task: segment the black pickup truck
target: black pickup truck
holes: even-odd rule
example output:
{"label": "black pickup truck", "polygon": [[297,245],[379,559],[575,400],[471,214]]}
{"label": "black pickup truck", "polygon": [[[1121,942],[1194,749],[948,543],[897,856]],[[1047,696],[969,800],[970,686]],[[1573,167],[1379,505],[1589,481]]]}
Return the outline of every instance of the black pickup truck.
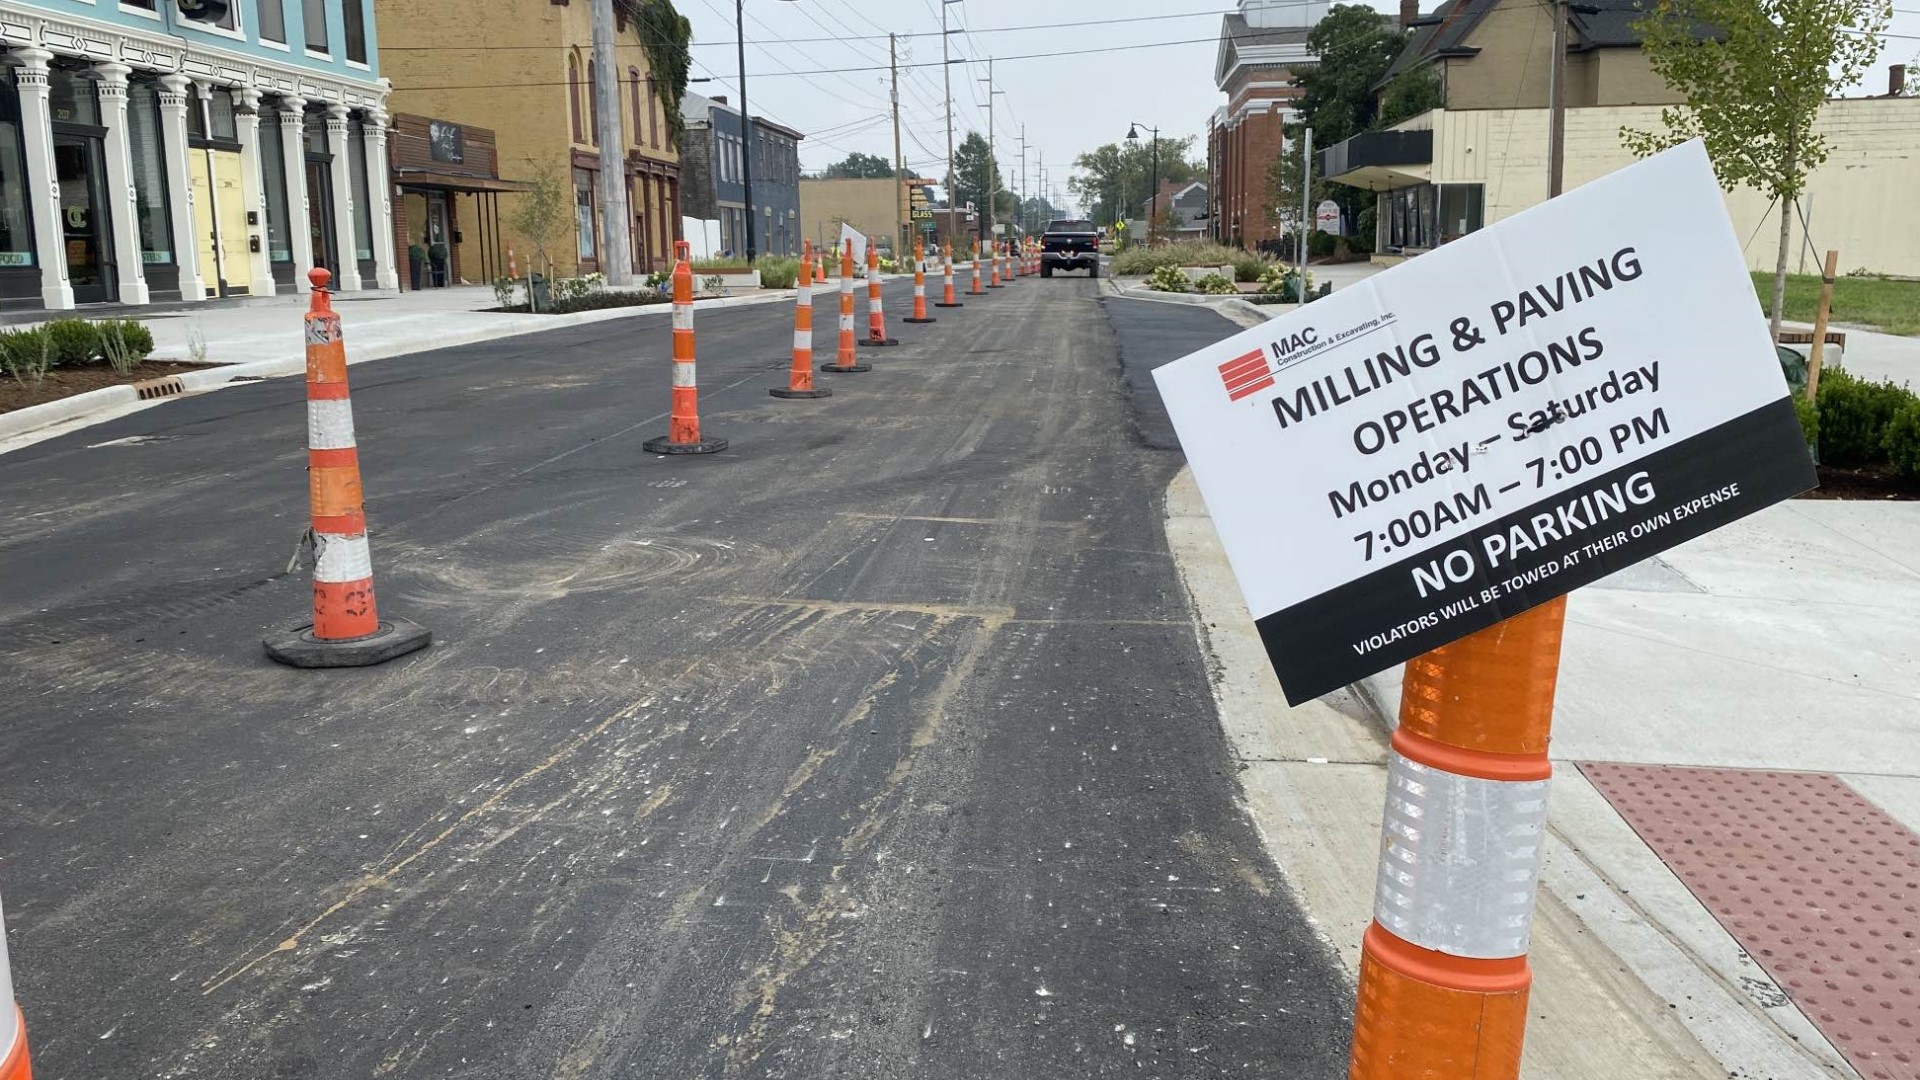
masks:
{"label": "black pickup truck", "polygon": [[1050,222],[1041,238],[1041,277],[1050,277],[1054,269],[1072,270],[1086,269],[1089,277],[1098,277],[1100,234],[1091,221],[1082,219],[1058,219]]}

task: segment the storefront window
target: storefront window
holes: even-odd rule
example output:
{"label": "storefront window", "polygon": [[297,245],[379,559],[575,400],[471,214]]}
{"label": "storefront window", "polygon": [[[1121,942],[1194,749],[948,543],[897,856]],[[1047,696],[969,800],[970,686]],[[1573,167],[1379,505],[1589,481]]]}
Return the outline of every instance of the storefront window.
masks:
{"label": "storefront window", "polygon": [[327,127],[328,116],[323,109],[311,109],[305,114],[303,128],[306,152],[314,154],[326,154],[330,152]]}
{"label": "storefront window", "polygon": [[18,97],[14,91],[12,71],[7,69],[0,77],[0,85],[4,85],[7,92],[0,96],[0,267],[27,267],[35,264],[34,248],[26,198],[27,185],[18,113]]}
{"label": "storefront window", "polygon": [[231,93],[223,89],[217,88],[209,93],[208,102],[211,124],[208,134],[210,138],[225,141],[237,141],[237,128],[234,105]]}
{"label": "storefront window", "polygon": [[364,122],[356,116],[350,123],[347,148],[354,191],[354,244],[357,260],[369,260],[373,258],[372,245],[371,204],[364,145]]}
{"label": "storefront window", "polygon": [[134,198],[143,262],[147,264],[168,264],[174,261],[170,232],[171,225],[167,208],[163,150],[157,90],[152,82],[135,79],[128,87],[128,134],[132,163]]}
{"label": "storefront window", "polygon": [[596,259],[594,227],[593,173],[588,170],[576,168],[574,172],[576,210],[577,255],[581,260]]}
{"label": "storefront window", "polygon": [[284,150],[279,114],[263,106],[260,116],[260,144],[261,170],[266,204],[267,240],[270,262],[290,262],[292,258],[288,228],[288,206]]}
{"label": "storefront window", "polygon": [[1483,184],[1447,184],[1440,187],[1440,201],[1439,238],[1442,243],[1453,240],[1480,229],[1483,222]]}

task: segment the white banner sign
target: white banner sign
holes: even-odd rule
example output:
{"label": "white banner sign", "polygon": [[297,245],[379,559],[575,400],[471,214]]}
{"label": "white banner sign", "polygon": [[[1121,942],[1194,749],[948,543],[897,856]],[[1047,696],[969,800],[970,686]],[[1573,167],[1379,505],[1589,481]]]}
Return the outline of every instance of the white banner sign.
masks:
{"label": "white banner sign", "polygon": [[1249,606],[1292,703],[1324,693],[1538,604],[1813,485],[1812,466],[1706,152],[1693,142],[1615,173],[1156,370],[1155,378]]}
{"label": "white banner sign", "polygon": [[853,246],[853,259],[856,267],[864,267],[866,263],[866,255],[867,237],[851,226],[843,222],[841,228],[840,241],[835,253],[836,260],[845,250],[846,241],[851,241]]}

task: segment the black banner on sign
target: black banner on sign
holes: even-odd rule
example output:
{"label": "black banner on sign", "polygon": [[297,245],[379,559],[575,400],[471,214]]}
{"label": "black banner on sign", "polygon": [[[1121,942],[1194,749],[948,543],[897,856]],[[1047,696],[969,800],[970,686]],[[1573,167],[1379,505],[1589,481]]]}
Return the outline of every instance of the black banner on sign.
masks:
{"label": "black banner on sign", "polygon": [[1448,541],[1256,621],[1289,703],[1295,706],[1543,603],[1817,485],[1791,399],[1782,399],[1554,495]]}

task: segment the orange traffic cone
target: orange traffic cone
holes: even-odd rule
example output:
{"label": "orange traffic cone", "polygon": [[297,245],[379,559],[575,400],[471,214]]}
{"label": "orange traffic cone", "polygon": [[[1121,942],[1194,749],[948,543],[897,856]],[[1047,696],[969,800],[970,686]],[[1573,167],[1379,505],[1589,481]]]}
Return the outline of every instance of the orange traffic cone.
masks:
{"label": "orange traffic cone", "polygon": [[643,442],[643,449],[650,453],[669,455],[707,454],[725,450],[729,444],[726,439],[703,439],[698,416],[692,271],[690,265],[690,244],[685,241],[675,241],[676,264],[673,271],[672,328],[672,391],[668,435]]}
{"label": "orange traffic cone", "polygon": [[944,246],[943,269],[943,299],[935,304],[936,307],[947,308],[958,308],[964,306],[956,299],[951,243]]}
{"label": "orange traffic cone", "polygon": [[1001,276],[1001,265],[996,243],[989,243],[986,248],[986,254],[989,261],[990,277],[986,285],[990,289],[996,289],[1004,287]]}
{"label": "orange traffic cone", "polygon": [[844,242],[840,265],[840,297],[837,363],[820,366],[823,372],[851,373],[870,371],[872,365],[858,362],[854,334],[854,264],[851,238]]}
{"label": "orange traffic cone", "polygon": [[928,324],[937,321],[927,315],[925,291],[925,258],[924,245],[917,240],[915,245],[914,292],[914,301],[913,316],[902,320],[910,324]]}
{"label": "orange traffic cone", "polygon": [[867,247],[868,287],[868,335],[860,343],[869,346],[895,346],[899,342],[887,335],[884,314],[883,290],[877,245],[869,236]]}
{"label": "orange traffic cone", "polygon": [[812,346],[813,320],[812,285],[815,269],[814,254],[810,240],[803,244],[803,253],[796,288],[795,325],[788,387],[769,389],[770,396],[786,399],[814,399],[832,396],[832,389],[815,388],[813,383]]}
{"label": "orange traffic cone", "polygon": [[973,250],[973,256],[970,261],[971,273],[971,282],[970,295],[985,295],[982,288],[981,259],[981,246],[978,240],[975,240]]}
{"label": "orange traffic cone", "polygon": [[815,276],[813,280],[815,284],[825,284],[828,279],[826,271],[826,266],[828,259],[823,250],[820,258],[815,265]]}
{"label": "orange traffic cone", "polygon": [[1009,279],[1017,279],[1022,273],[1017,256],[1017,241],[1009,241],[1004,253]]}
{"label": "orange traffic cone", "polygon": [[5,1000],[0,1002],[0,1080],[32,1080],[29,1048],[23,1017],[13,997],[10,973],[4,942],[4,930],[0,927],[0,990],[5,990]]}
{"label": "orange traffic cone", "polygon": [[262,641],[270,658],[302,668],[369,666],[424,648],[432,641],[430,631],[405,619],[381,620],[377,613],[340,317],[330,308],[329,271],[318,267],[309,272],[311,306],[305,317],[307,368],[308,470],[311,522],[309,535],[314,549],[311,622],[267,635]]}

